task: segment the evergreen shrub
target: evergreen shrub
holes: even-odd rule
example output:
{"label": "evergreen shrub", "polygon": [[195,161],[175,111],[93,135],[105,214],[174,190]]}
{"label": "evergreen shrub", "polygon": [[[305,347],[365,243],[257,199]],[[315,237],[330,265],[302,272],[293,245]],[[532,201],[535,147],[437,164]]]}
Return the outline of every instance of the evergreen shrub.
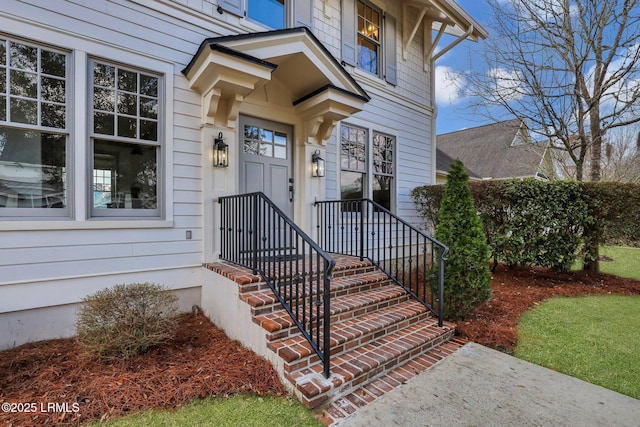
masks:
{"label": "evergreen shrub", "polygon": [[76,322],[77,340],[83,350],[90,356],[99,358],[103,360],[126,359],[145,352],[152,347],[162,344],[174,336],[177,326],[177,297],[162,285],[146,283],[137,283],[106,288],[84,298],[81,307],[78,311]]}
{"label": "evergreen shrub", "polygon": [[491,275],[489,268],[489,249],[486,238],[482,228],[482,223],[475,209],[468,185],[468,175],[461,161],[457,160],[453,164],[443,191],[441,206],[438,213],[438,223],[436,229],[435,237],[450,248],[444,268],[444,315],[447,319],[456,320],[463,318],[472,312],[479,303],[489,300],[491,295],[490,281]]}

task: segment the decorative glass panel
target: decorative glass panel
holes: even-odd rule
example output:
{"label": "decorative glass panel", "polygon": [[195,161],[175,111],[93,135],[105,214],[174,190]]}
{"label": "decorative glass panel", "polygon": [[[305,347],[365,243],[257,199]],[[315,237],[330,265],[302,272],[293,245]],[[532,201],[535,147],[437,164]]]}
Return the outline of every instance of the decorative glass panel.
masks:
{"label": "decorative glass panel", "polygon": [[93,207],[97,209],[158,209],[158,176],[157,153],[158,147],[101,140],[95,140],[94,148],[93,183]]}
{"label": "decorative glass panel", "polygon": [[66,136],[30,130],[24,130],[5,128],[0,128],[0,185],[0,208],[64,208],[66,204]]}

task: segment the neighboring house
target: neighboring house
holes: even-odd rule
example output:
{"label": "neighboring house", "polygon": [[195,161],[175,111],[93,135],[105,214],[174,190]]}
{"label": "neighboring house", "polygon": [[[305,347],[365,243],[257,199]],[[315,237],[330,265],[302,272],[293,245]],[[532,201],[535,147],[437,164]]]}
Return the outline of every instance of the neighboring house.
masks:
{"label": "neighboring house", "polygon": [[547,179],[551,160],[546,144],[532,142],[529,132],[524,122],[519,119],[510,120],[438,135],[436,139],[437,150],[442,152],[443,156],[437,157],[438,183],[445,182],[449,166],[450,159],[460,159],[468,170],[471,178],[485,179],[534,178]]}
{"label": "neighboring house", "polygon": [[[452,166],[455,160],[438,148],[436,148],[436,184],[442,184],[446,183],[447,177]],[[473,181],[482,179],[472,171],[465,167],[466,170],[469,175],[469,179]]]}
{"label": "neighboring house", "polygon": [[[248,216],[254,205],[235,205],[232,215],[217,204],[221,197],[262,191],[307,234],[317,235],[316,201],[369,197],[412,223],[420,222],[409,193],[412,188],[435,180],[434,58],[462,41],[483,39],[488,34],[452,0],[219,0],[4,0],[0,9],[0,348],[9,348],[29,341],[74,335],[75,309],[83,297],[114,284],[145,282],[166,284],[178,295],[183,309],[198,304],[222,326],[236,323],[237,289],[233,301],[221,290],[220,278],[202,265],[217,261],[222,250],[234,250],[236,241],[223,243],[221,220]],[[454,36],[437,55],[433,44],[444,33]],[[267,223],[277,238],[281,225]]]}

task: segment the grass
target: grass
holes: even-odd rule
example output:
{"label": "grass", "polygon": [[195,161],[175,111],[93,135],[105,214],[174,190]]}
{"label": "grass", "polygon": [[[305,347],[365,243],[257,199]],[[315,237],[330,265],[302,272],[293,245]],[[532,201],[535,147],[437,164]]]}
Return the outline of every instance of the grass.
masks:
{"label": "grass", "polygon": [[599,264],[602,272],[616,275],[622,277],[630,278],[640,280],[640,248],[604,246],[600,248],[600,255],[606,256],[613,259],[613,261],[601,261]]}
{"label": "grass", "polygon": [[100,423],[94,423],[93,426],[126,427],[150,426],[159,427],[182,427],[194,426],[203,427],[207,426],[226,427],[261,427],[265,426],[276,427],[317,427],[323,425],[300,402],[291,397],[271,396],[240,395],[228,398],[210,398],[194,401],[176,411],[158,410],[148,411],[119,418]]}
{"label": "grass", "polygon": [[601,386],[640,400],[640,334],[637,333],[640,328],[640,297],[608,295],[575,298],[559,297],[551,298],[522,316],[518,329],[519,336],[515,356],[528,361]]}

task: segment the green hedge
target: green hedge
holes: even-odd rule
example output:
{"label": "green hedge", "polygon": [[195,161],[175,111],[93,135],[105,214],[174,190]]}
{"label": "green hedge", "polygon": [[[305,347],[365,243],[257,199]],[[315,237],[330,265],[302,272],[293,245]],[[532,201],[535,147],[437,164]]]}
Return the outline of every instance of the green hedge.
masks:
{"label": "green hedge", "polygon": [[[587,261],[597,259],[597,248],[603,243],[612,244],[640,245],[640,185],[613,183],[582,183],[571,181],[544,181],[527,179],[521,180],[469,182],[474,204],[481,217],[494,260],[511,265],[537,265],[562,270],[569,269],[577,257],[583,258]],[[442,196],[442,186],[422,186],[414,189],[411,194],[416,206],[423,218],[427,229],[433,230],[437,223],[437,214]]]}

